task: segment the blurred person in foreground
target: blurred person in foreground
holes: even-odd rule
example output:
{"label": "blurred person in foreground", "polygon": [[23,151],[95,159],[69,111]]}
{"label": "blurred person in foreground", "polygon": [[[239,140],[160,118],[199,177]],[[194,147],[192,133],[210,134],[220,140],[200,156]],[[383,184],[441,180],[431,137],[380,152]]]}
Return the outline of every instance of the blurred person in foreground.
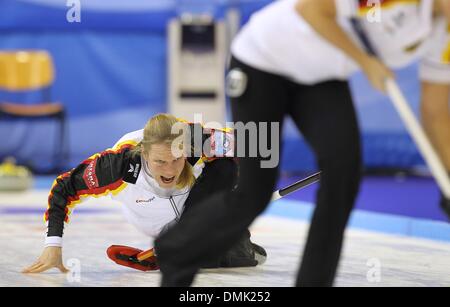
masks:
{"label": "blurred person in foreground", "polygon": [[[332,286],[334,281],[341,253],[345,229],[357,196],[361,179],[361,164],[360,133],[348,81],[353,73],[361,69],[376,90],[384,92],[387,79],[395,77],[391,69],[402,67],[420,59],[420,78],[423,83],[424,109],[435,107],[442,113],[440,123],[435,119],[425,119],[427,129],[443,155],[444,147],[448,148],[448,87],[450,83],[449,47],[450,0],[396,1],[381,1],[373,8],[373,1],[343,0],[278,0],[253,15],[234,40],[227,88],[234,120],[245,124],[278,123],[282,126],[285,116],[289,115],[314,151],[322,176],[315,209],[295,286]],[[239,158],[240,172],[237,188],[230,193],[217,193],[197,206],[184,220],[158,238],[155,245],[159,251],[159,262],[163,276],[161,286],[190,286],[202,261],[217,255],[231,246],[267,206],[278,177],[278,167],[270,168],[260,167],[266,156],[260,154],[256,159],[248,156]],[[265,135],[259,130],[259,138],[269,145],[280,141],[281,133],[273,137],[271,133]],[[365,38],[374,46],[377,57],[368,50]],[[449,200],[443,200],[443,208],[449,213]],[[178,252],[184,252],[184,257],[175,257]],[[238,146],[249,147],[247,143]]]}

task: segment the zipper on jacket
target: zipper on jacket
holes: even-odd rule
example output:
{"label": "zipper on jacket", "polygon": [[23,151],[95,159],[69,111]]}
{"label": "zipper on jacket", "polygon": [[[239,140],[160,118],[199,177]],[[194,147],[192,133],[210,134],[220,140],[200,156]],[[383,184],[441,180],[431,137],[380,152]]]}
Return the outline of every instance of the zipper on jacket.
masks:
{"label": "zipper on jacket", "polygon": [[175,214],[175,218],[178,222],[179,221],[180,215],[180,214],[177,207],[176,206],[175,202],[172,196],[169,199],[170,202],[173,210]]}

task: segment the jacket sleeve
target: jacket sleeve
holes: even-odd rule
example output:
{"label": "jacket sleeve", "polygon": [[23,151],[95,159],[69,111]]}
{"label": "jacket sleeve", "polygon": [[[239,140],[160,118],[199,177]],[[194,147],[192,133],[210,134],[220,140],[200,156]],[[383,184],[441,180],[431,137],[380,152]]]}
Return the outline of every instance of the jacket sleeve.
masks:
{"label": "jacket sleeve", "polygon": [[70,171],[59,176],[54,182],[48,198],[48,208],[43,218],[47,224],[47,231],[46,246],[61,246],[64,226],[64,223],[69,223],[69,217],[73,208],[85,198],[91,196],[98,197],[121,191],[127,185],[123,180],[124,169],[127,165],[130,154],[130,149],[136,145],[132,143],[122,143],[119,147],[108,150],[94,155],[83,162],[75,168]]}

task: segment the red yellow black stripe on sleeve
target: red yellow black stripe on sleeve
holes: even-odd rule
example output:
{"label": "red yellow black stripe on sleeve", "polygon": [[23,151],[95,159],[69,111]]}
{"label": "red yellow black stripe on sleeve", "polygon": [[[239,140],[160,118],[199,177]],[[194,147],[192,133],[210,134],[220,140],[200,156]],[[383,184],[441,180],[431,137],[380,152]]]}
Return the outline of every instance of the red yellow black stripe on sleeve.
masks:
{"label": "red yellow black stripe on sleeve", "polygon": [[[123,190],[128,185],[121,178],[112,183],[101,187],[89,188],[89,184],[87,183],[88,188],[79,190],[76,191],[76,195],[67,197],[65,206],[65,216],[64,220],[67,224],[69,222],[71,213],[74,207],[80,203],[84,198],[91,197],[97,198],[111,194],[115,195]],[[100,158],[109,154],[119,154],[125,150],[134,148],[137,144],[133,141],[126,141],[113,148],[97,154],[93,155],[81,163],[81,166],[85,165],[88,166],[93,162]],[[47,210],[44,215],[44,221],[49,222],[49,212],[51,207],[52,199],[54,196],[53,192],[55,187],[59,184],[63,184],[63,182],[68,180],[74,170],[74,169],[61,175],[54,181],[48,198],[48,205]]]}
{"label": "red yellow black stripe on sleeve", "polygon": [[131,149],[137,146],[137,142],[130,140],[122,142],[113,148],[112,149],[108,149],[100,153],[95,154],[90,157],[81,163],[84,164],[88,164],[92,162],[94,160],[100,157],[105,156],[109,154],[116,154],[121,152],[126,149]]}
{"label": "red yellow black stripe on sleeve", "polygon": [[[416,5],[420,3],[420,0],[381,0],[378,2],[382,9],[390,9],[400,5]],[[373,0],[359,0],[359,10],[357,14],[362,15],[366,14],[375,7],[374,2]]]}

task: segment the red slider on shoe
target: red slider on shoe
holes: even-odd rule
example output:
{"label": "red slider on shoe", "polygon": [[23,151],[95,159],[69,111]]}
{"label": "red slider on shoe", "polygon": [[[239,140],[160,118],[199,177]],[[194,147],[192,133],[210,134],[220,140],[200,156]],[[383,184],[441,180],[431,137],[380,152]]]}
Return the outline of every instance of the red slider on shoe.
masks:
{"label": "red slider on shoe", "polygon": [[156,256],[149,256],[151,251],[145,251],[145,260],[138,260],[138,255],[144,251],[134,248],[125,246],[113,245],[108,248],[107,253],[108,257],[117,264],[123,266],[142,271],[150,271],[159,270],[159,267],[156,261]]}

